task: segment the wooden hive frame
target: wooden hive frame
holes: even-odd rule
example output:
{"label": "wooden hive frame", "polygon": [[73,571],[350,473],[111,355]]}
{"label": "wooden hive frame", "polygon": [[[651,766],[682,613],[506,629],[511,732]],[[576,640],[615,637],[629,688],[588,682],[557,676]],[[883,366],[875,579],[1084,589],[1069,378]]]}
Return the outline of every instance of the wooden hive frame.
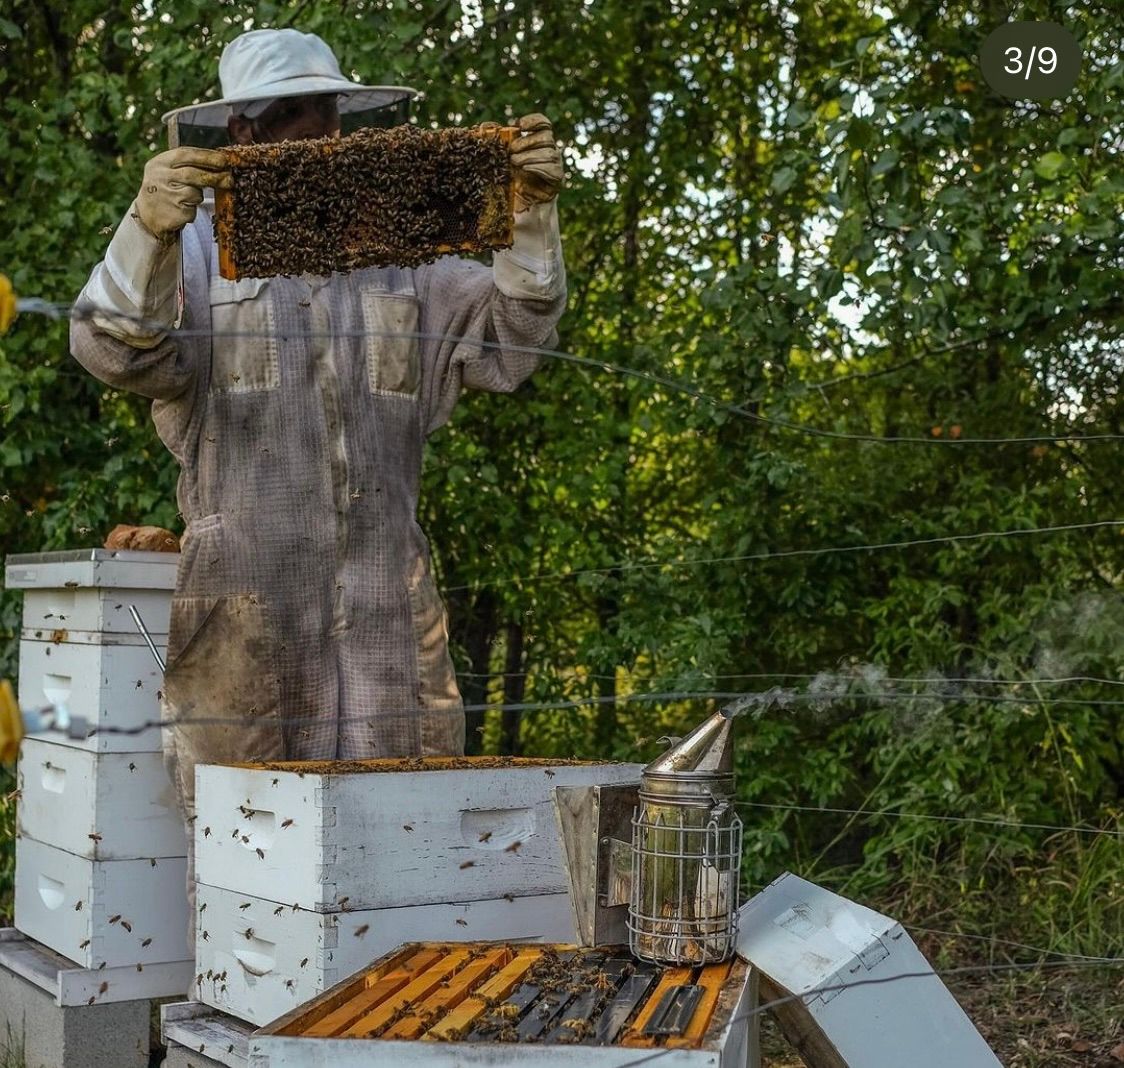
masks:
{"label": "wooden hive frame", "polygon": [[[215,229],[218,245],[219,274],[226,280],[237,280],[244,277],[234,259],[233,236],[238,223],[237,200],[234,190],[215,189]],[[506,228],[496,228],[496,239],[486,245],[470,240],[459,243],[442,243],[435,246],[438,255],[462,252],[478,252],[488,248],[510,247],[513,239],[514,223],[514,181],[506,185]],[[518,127],[472,127],[468,131],[473,137],[494,137],[507,147],[519,135]],[[347,146],[346,138],[334,143],[329,142],[321,145],[321,156],[326,158]],[[232,165],[237,158],[237,148],[233,147],[225,151]],[[498,220],[490,219],[489,224],[494,225]]]}

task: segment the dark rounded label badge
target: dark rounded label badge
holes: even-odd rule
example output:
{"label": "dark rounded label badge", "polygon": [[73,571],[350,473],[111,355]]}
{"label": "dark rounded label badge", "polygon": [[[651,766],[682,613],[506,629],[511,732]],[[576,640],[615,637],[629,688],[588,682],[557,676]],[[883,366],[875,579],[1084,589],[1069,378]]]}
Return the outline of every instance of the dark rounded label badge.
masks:
{"label": "dark rounded label badge", "polygon": [[1019,21],[1003,24],[990,33],[982,44],[979,60],[982,73],[988,84],[997,92],[1008,97],[1040,100],[1063,97],[1073,87],[1079,75],[1081,66],[1081,48],[1067,28],[1053,22]]}

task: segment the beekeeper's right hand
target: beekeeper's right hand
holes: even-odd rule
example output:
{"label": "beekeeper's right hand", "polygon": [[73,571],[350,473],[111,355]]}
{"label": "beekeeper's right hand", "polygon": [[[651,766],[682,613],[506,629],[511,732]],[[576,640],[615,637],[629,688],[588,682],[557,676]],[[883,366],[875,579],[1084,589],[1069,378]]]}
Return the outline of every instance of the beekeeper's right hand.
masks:
{"label": "beekeeper's right hand", "polygon": [[150,159],[146,165],[140,191],[136,197],[135,208],[138,219],[151,234],[162,242],[168,242],[185,226],[193,220],[203,197],[203,189],[208,187],[231,188],[232,180],[225,154],[221,151],[189,147],[180,147],[163,152]]}

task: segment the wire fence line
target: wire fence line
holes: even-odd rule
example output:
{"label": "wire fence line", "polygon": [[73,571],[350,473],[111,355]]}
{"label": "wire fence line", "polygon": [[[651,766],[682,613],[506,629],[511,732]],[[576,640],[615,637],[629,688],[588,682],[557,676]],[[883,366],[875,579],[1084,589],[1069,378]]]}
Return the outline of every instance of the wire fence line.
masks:
{"label": "wire fence line", "polygon": [[907,931],[939,937],[986,943],[1036,954],[1043,958],[1049,957],[1093,963],[1114,964],[1123,959],[1119,957],[1082,954],[1046,948],[997,937],[993,935],[944,930],[910,923],[901,923]]}
{"label": "wire fence line", "polygon": [[[883,704],[963,703],[1099,707],[1124,707],[1124,700],[1071,697],[1028,697],[929,691],[913,693],[890,692],[818,693],[775,689],[761,692],[690,690],[592,696],[558,701],[522,702],[483,702],[462,705],[462,712],[522,712],[575,711],[590,707],[639,703],[678,703],[688,701],[724,701],[741,703],[741,711],[753,710],[752,719],[776,708],[782,709],[801,705],[818,706],[859,701]],[[154,728],[246,723],[245,716],[171,716],[160,720],[147,720],[127,727],[109,724],[90,726],[88,736],[99,734],[135,735]],[[423,705],[386,707],[374,712],[344,712],[331,717],[333,722],[366,722],[373,726],[380,717],[424,714],[433,710]],[[282,724],[320,723],[326,718],[320,713],[280,713],[269,719]]]}
{"label": "wire fence line", "polygon": [[1124,830],[1090,827],[1078,825],[1065,825],[1018,821],[998,818],[926,813],[893,809],[855,809],[831,806],[808,806],[781,802],[735,801],[735,807],[790,812],[858,816],[862,817],[924,820],[1014,830],[1029,830],[1053,833],[1076,833],[1096,837],[1124,839]]}
{"label": "wire fence line", "polygon": [[761,414],[745,406],[720,399],[692,384],[660,374],[552,348],[495,342],[472,336],[441,332],[370,329],[347,331],[302,331],[297,333],[253,331],[220,331],[173,327],[116,312],[107,313],[86,305],[54,303],[25,298],[20,311],[31,311],[57,318],[89,319],[96,315],[132,322],[173,338],[209,338],[268,337],[282,341],[295,341],[320,338],[346,338],[381,337],[465,343],[482,348],[544,357],[621,376],[646,381],[692,398],[724,413],[761,425],[826,440],[888,444],[906,444],[930,446],[1023,445],[1075,442],[1099,443],[1124,440],[1124,434],[1071,432],[1007,437],[883,436],[878,434],[837,431]]}
{"label": "wire fence line", "polygon": [[[807,1002],[824,994],[842,994],[849,990],[909,980],[934,979],[941,981],[962,976],[1015,973],[1042,970],[1069,969],[1109,969],[1124,967],[1124,957],[1108,957],[1103,959],[1043,961],[1028,963],[1005,963],[962,966],[939,970],[922,970],[820,985],[799,992],[785,994],[749,1008],[732,1016],[727,1023],[727,1027],[756,1017],[797,1001]],[[652,1062],[679,1051],[664,1047],[624,1063],[618,1068],[630,1068]]]}
{"label": "wire fence line", "polygon": [[[1114,707],[1124,705],[1124,701],[1085,701],[1079,698],[1036,698],[1032,701],[1007,695],[943,694],[929,692],[918,694],[813,694],[774,690],[754,693],[714,691],[678,691],[589,698],[575,701],[470,704],[463,707],[466,712],[537,711],[571,710],[589,706],[638,701],[675,702],[694,699],[736,701],[746,710],[754,708],[757,715],[799,700],[822,704],[863,699],[900,703],[921,701],[1038,704],[1109,705]],[[861,809],[746,800],[735,802],[738,808],[825,815],[931,821],[983,828],[1054,833],[1067,832],[1096,837],[1124,839],[1124,830],[1023,821],[994,817],[917,812],[894,809]],[[107,725],[81,726],[79,732],[83,738],[99,734],[136,735],[153,729],[245,723],[244,716],[171,716],[127,726]],[[384,710],[379,713],[343,713],[333,718],[338,722],[365,722],[374,726],[379,716],[415,714],[428,711],[423,707]],[[317,714],[298,715],[278,714],[272,721],[285,725],[320,722],[323,717]],[[68,733],[65,727],[54,727],[42,733]]]}
{"label": "wire fence line", "polygon": [[[1124,686],[1124,680],[1082,675],[1041,677],[1009,678],[981,676],[967,677],[950,675],[918,676],[897,676],[883,675],[876,666],[870,665],[872,672],[869,681],[879,683],[906,683],[939,685],[958,684],[971,684],[1005,686],[1074,684],[1094,684],[1110,686]],[[818,672],[793,673],[789,672],[725,673],[706,674],[701,677],[703,681],[713,682],[738,679],[766,680],[773,679],[790,679],[807,680],[830,679],[861,684],[869,680],[862,673],[848,674],[843,671],[822,670]],[[533,669],[514,672],[482,672],[460,671],[456,673],[459,678],[520,678],[536,674]],[[578,667],[565,673],[579,679],[620,681],[620,674],[589,672]],[[649,676],[624,668],[626,675],[636,674],[650,684],[680,681],[689,676],[690,671],[674,675]],[[551,674],[544,670],[537,674]]]}
{"label": "wire fence line", "polygon": [[490,580],[446,587],[444,592],[449,593],[544,581],[557,581],[585,576],[671,567],[688,567],[790,558],[909,548],[918,546],[1047,534],[1124,526],[1124,519],[1105,519],[1084,523],[953,534],[926,538],[845,546],[829,546],[688,559],[636,561],[622,561],[598,567],[535,574],[516,578]]}

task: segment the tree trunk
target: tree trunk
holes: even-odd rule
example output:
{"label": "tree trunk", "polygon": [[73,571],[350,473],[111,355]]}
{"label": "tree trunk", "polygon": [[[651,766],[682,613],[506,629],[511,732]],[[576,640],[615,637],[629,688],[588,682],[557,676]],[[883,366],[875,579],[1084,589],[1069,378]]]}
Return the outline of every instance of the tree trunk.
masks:
{"label": "tree trunk", "polygon": [[[504,705],[521,704],[525,700],[526,678],[524,670],[524,631],[521,624],[512,622],[507,625],[504,685]],[[501,752],[505,755],[518,756],[522,751],[520,732],[522,715],[521,711],[505,709],[502,714]]]}

